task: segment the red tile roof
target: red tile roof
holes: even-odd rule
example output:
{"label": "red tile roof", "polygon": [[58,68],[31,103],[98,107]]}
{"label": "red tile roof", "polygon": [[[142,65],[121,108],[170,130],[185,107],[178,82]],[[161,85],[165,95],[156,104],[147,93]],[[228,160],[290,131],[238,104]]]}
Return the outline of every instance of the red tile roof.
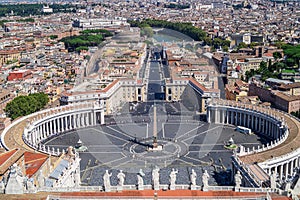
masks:
{"label": "red tile roof", "polygon": [[7,160],[14,155],[17,151],[17,149],[12,150],[1,154],[0,155],[0,166],[4,164],[6,160]]}
{"label": "red tile roof", "polygon": [[30,152],[26,151],[24,154],[25,166],[26,174],[29,178],[37,172],[40,168],[46,161],[48,158],[48,156],[43,154]]}
{"label": "red tile roof", "polygon": [[106,87],[105,89],[101,90],[101,92],[106,92],[114,86],[119,80],[117,79],[115,80]]}
{"label": "red tile roof", "polygon": [[203,92],[208,91],[208,89],[204,87],[204,86],[194,79],[192,78],[187,79],[197,87],[203,91]]}
{"label": "red tile roof", "polygon": [[0,155],[0,174],[4,174],[9,168],[11,166],[16,162],[23,156],[24,152],[24,150],[21,150],[15,149],[8,152],[1,154]]}

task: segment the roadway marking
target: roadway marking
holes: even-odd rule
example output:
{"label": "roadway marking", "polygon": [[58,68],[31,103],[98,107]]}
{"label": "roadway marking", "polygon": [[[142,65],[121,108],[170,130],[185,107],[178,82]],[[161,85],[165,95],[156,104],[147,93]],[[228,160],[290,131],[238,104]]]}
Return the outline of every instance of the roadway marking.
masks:
{"label": "roadway marking", "polygon": [[112,167],[117,168],[132,161],[132,159],[131,159],[127,161],[115,166]]}
{"label": "roadway marking", "polygon": [[109,126],[109,127],[116,126],[120,126],[118,127],[125,126],[137,126],[137,124],[139,125],[146,126],[147,123],[126,123],[127,124],[123,123],[125,124],[110,125]]}
{"label": "roadway marking", "polygon": [[133,139],[135,137],[128,135],[130,134],[124,133],[115,129],[111,127],[106,127],[116,132],[120,133],[120,134],[128,137]]}
{"label": "roadway marking", "polygon": [[[189,125],[193,125],[197,124],[202,126],[198,126],[199,128],[203,126],[204,126],[204,124],[200,124],[198,121],[198,124],[196,120],[194,123],[177,123],[173,122],[175,123],[169,122],[163,123],[168,125],[168,124],[172,125],[170,124],[182,125],[186,125],[191,124]],[[168,121],[177,121],[181,122],[181,119],[175,120],[177,119],[168,119]]]}
{"label": "roadway marking", "polygon": [[[191,147],[195,146],[199,147],[204,146],[209,146],[213,145],[216,146],[224,146],[224,143],[218,143],[214,144],[192,144],[188,145]],[[244,144],[253,145],[257,145],[257,144],[261,145],[261,143],[239,143],[243,145]]]}
{"label": "roadway marking", "polygon": [[149,80],[150,85],[152,82],[162,82],[162,79],[151,79],[153,80]]}
{"label": "roadway marking", "polygon": [[181,159],[175,159],[177,160],[185,163],[192,166],[197,166],[192,163],[185,161]]}
{"label": "roadway marking", "polygon": [[192,144],[188,146],[192,147],[195,146],[199,147],[204,146],[212,146],[210,145],[219,146],[224,146],[224,144],[222,143],[217,143],[215,144]]}
{"label": "roadway marking", "polygon": [[99,145],[88,145],[88,147],[99,147],[97,146],[102,147],[121,147],[124,145],[116,145],[106,144],[103,144]]}
{"label": "roadway marking", "polygon": [[94,169],[97,168],[102,167],[106,165],[111,164],[113,162],[119,161],[125,158],[129,158],[127,157],[128,156],[124,157],[107,162],[103,163],[102,163],[96,166],[90,167],[86,169],[81,171],[82,172],[86,170]]}
{"label": "roadway marking", "polygon": [[[189,133],[196,130],[197,129],[202,128],[200,127],[204,126],[204,124],[200,124],[202,125],[196,127],[196,128],[193,129],[178,137],[175,139],[178,139],[186,135],[186,134],[190,134]],[[184,141],[184,140],[183,139],[183,141]]]}
{"label": "roadway marking", "polygon": [[192,136],[181,141],[185,141],[197,136],[201,135],[205,133],[218,128],[222,128],[222,126],[219,126],[215,127],[200,133]]}
{"label": "roadway marking", "polygon": [[207,163],[206,162],[198,159],[192,158],[188,156],[190,154],[188,154],[183,157],[185,157],[192,160],[199,162],[203,164],[203,163]]}
{"label": "roadway marking", "polygon": [[206,153],[213,152],[226,152],[230,151],[230,149],[222,150],[214,150],[210,149],[212,150],[207,149],[207,150],[192,151],[188,151],[191,153],[195,153],[208,152]]}
{"label": "roadway marking", "polygon": [[107,133],[103,131],[101,131],[93,128],[91,128],[97,132],[102,133],[102,134],[110,136],[123,141],[128,142],[128,140],[123,139],[109,133]]}

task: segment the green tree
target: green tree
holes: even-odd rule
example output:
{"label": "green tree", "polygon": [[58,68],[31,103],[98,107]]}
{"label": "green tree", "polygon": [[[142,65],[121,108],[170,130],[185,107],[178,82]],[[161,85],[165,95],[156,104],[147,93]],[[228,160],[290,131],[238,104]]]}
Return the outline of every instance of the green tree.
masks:
{"label": "green tree", "polygon": [[259,46],[260,44],[256,42],[251,42],[249,46],[251,47],[249,48],[254,48],[255,46]]}
{"label": "green tree", "polygon": [[224,52],[228,52],[229,49],[228,46],[223,46],[222,48]]}
{"label": "green tree", "polygon": [[274,45],[279,49],[283,49],[281,48],[286,44],[284,42],[280,41],[276,41]]}
{"label": "green tree", "polygon": [[154,31],[153,33],[153,29],[149,26],[144,26],[146,27],[142,27],[141,30],[141,36],[147,36],[149,38],[153,37]]}
{"label": "green tree", "polygon": [[128,21],[132,27],[139,27],[141,28],[146,26],[164,28],[168,28],[177,31],[182,32],[182,33],[187,35],[194,39],[194,40],[199,41],[203,40],[207,35],[205,32],[198,28],[193,26],[192,23],[171,22],[169,21],[159,20],[153,19],[146,19],[142,21],[133,20]]}
{"label": "green tree", "polygon": [[245,76],[246,81],[250,81],[248,80],[252,77],[256,74],[258,73],[253,69],[249,70],[251,71],[246,71],[245,74],[246,78]]}
{"label": "green tree", "polygon": [[220,47],[222,44],[222,39],[218,38],[215,38],[213,41],[213,45],[216,49],[220,48]]}
{"label": "green tree", "polygon": [[243,48],[247,48],[248,46],[246,43],[242,42],[239,43],[237,48],[239,49]]}
{"label": "green tree", "polygon": [[280,52],[274,52],[273,55],[274,59],[277,60],[282,58],[282,56]]}
{"label": "green tree", "polygon": [[100,30],[102,29],[98,29],[96,30],[86,30],[81,32],[82,35],[76,36],[66,37],[61,39],[60,41],[64,42],[65,46],[65,48],[69,50],[70,51],[74,51],[74,50],[78,51],[83,49],[87,49],[90,46],[97,46],[101,44],[104,39],[104,37],[107,37],[111,35],[111,33],[106,31]]}
{"label": "green tree", "polygon": [[49,38],[53,40],[58,38],[58,35],[50,35]]}
{"label": "green tree", "polygon": [[82,46],[76,48],[76,52],[81,52],[83,50],[88,51],[88,47]]}
{"label": "green tree", "polygon": [[286,61],[286,65],[289,67],[294,67],[295,66],[295,62],[294,59],[290,58],[287,58]]}
{"label": "green tree", "polygon": [[30,114],[39,110],[43,108],[49,101],[48,95],[43,93],[36,93],[26,96],[19,96],[17,97],[12,101],[7,104],[5,108],[5,111],[8,117],[9,117],[13,120],[21,116],[24,116]]}

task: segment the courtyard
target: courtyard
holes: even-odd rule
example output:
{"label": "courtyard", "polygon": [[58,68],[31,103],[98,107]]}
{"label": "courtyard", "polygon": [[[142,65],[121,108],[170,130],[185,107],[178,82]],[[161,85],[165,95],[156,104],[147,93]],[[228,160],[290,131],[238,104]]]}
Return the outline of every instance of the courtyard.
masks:
{"label": "courtyard", "polygon": [[[268,139],[254,134],[248,135],[235,131],[233,126],[225,126],[221,124],[210,124],[204,121],[200,121],[195,111],[187,109],[180,103],[169,103],[159,102],[154,104],[148,103],[142,103],[128,104],[124,105],[121,111],[115,115],[106,117],[106,124],[75,130],[62,134],[57,137],[44,141],[44,145],[57,148],[65,149],[69,146],[75,146],[80,139],[83,145],[87,147],[87,151],[79,152],[81,160],[81,180],[83,185],[99,186],[103,184],[102,177],[106,169],[112,173],[111,180],[111,185],[117,185],[118,182],[117,175],[121,169],[126,174],[125,185],[135,185],[137,182],[137,174],[141,168],[145,174],[144,179],[144,184],[151,184],[151,171],[156,167],[160,167],[160,184],[169,184],[169,174],[173,168],[178,170],[176,184],[190,184],[189,175],[193,168],[197,174],[197,185],[202,185],[201,180],[202,174],[206,169],[210,176],[209,185],[232,185],[231,174],[231,157],[234,151],[223,146],[232,138],[235,144],[251,148],[268,142]],[[153,130],[157,130],[157,143],[163,147],[161,151],[149,151],[149,147],[153,146]],[[156,105],[156,117],[157,125],[154,129],[154,107]]]}

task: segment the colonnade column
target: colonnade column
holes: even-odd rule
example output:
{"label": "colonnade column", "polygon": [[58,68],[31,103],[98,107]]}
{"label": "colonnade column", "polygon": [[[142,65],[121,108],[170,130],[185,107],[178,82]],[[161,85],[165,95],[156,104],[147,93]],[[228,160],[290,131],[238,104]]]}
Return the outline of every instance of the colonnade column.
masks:
{"label": "colonnade column", "polygon": [[273,138],[277,139],[274,134],[273,129],[273,124],[270,120],[270,133],[272,137]]}
{"label": "colonnade column", "polygon": [[259,116],[257,122],[258,130],[257,128],[258,132],[259,134],[261,131],[262,125],[261,124],[262,122],[260,117]]}
{"label": "colonnade column", "polygon": [[57,122],[56,117],[53,121],[54,130],[54,134],[58,133],[57,132]]}
{"label": "colonnade column", "polygon": [[35,144],[38,144],[39,140],[38,136],[39,132],[38,127],[35,132]]}
{"label": "colonnade column", "polygon": [[[213,113],[213,123],[217,123],[217,117],[218,119],[217,115],[217,111],[215,107],[213,110],[214,115]],[[103,123],[101,122],[102,120],[101,121],[102,117],[100,117],[100,120],[101,124]],[[101,111],[100,114],[101,116]]]}
{"label": "colonnade column", "polygon": [[42,138],[43,140],[46,139],[47,135],[46,137],[46,123],[43,123],[42,126]]}
{"label": "colonnade column", "polygon": [[266,135],[267,133],[268,136],[272,136],[271,135],[269,127],[269,120],[265,120],[266,127],[265,130],[264,134]]}
{"label": "colonnade column", "polygon": [[51,120],[49,121],[50,125],[50,135],[54,134],[53,133],[53,120]]}
{"label": "colonnade column", "polygon": [[251,128],[252,132],[254,128],[254,120],[255,116],[254,115],[250,115],[251,119]]}
{"label": "colonnade column", "polygon": [[36,129],[33,129],[31,135],[32,133],[32,139],[31,137],[33,146],[36,144]]}
{"label": "colonnade column", "polygon": [[61,122],[60,118],[57,118],[57,125],[58,123],[57,131],[58,133],[61,132]]}
{"label": "colonnade column", "polygon": [[83,113],[80,113],[80,124],[82,128],[84,125],[84,118]]}
{"label": "colonnade column", "polygon": [[246,113],[246,123],[245,121],[246,127],[251,128],[250,126],[251,124],[250,125],[251,120],[250,122],[250,117],[249,113]]}
{"label": "colonnade column", "polygon": [[80,114],[76,114],[76,124],[77,128],[78,128],[82,127],[80,125]]}
{"label": "colonnade column", "polygon": [[83,113],[81,113],[81,121],[82,123],[81,124],[83,128],[86,124],[85,123],[85,114]]}
{"label": "colonnade column", "polygon": [[290,163],[290,175],[292,175],[293,174],[294,164],[293,162],[295,161],[293,159]]}
{"label": "colonnade column", "polygon": [[229,112],[230,111],[226,110],[226,124],[229,124]]}
{"label": "colonnade column", "polygon": [[280,165],[280,172],[279,174],[281,181],[283,177],[283,165],[284,164]]}
{"label": "colonnade column", "polygon": [[[94,112],[91,112],[90,114],[91,124],[92,126],[96,125],[94,117]],[[209,112],[210,111],[206,112],[209,113]]]}
{"label": "colonnade column", "polygon": [[269,121],[269,129],[270,135],[273,139],[274,137],[272,130],[272,125],[273,125],[271,121]]}
{"label": "colonnade column", "polygon": [[64,131],[63,128],[64,127],[63,122],[63,117],[61,117],[58,119],[60,122],[60,130],[59,128],[60,131],[58,132],[63,132]]}
{"label": "colonnade column", "polygon": [[89,115],[89,113],[85,113],[86,119],[86,125],[89,126],[91,125]]}
{"label": "colonnade column", "polygon": [[76,121],[76,114],[73,114],[72,117],[73,125],[73,129],[76,129],[77,128]]}
{"label": "colonnade column", "polygon": [[255,121],[254,125],[254,129],[257,133],[258,131],[258,121],[259,117],[257,116],[255,116],[254,121]]}
{"label": "colonnade column", "polygon": [[37,135],[36,140],[37,142],[35,143],[39,143],[40,139],[40,127],[37,127],[37,132],[36,137]]}
{"label": "colonnade column", "polygon": [[46,124],[46,136],[48,137],[50,135],[49,124],[51,122],[47,121]]}
{"label": "colonnade column", "polygon": [[68,119],[69,115],[68,115],[64,117],[65,125],[65,131],[68,131],[69,130]]}
{"label": "colonnade column", "polygon": [[105,124],[105,120],[104,111],[101,111],[100,113],[101,117],[100,115],[100,121],[101,125]]}
{"label": "colonnade column", "polygon": [[284,164],[285,168],[284,166],[285,170],[284,168],[285,172],[285,178],[289,177],[288,176],[288,163],[286,163]]}

